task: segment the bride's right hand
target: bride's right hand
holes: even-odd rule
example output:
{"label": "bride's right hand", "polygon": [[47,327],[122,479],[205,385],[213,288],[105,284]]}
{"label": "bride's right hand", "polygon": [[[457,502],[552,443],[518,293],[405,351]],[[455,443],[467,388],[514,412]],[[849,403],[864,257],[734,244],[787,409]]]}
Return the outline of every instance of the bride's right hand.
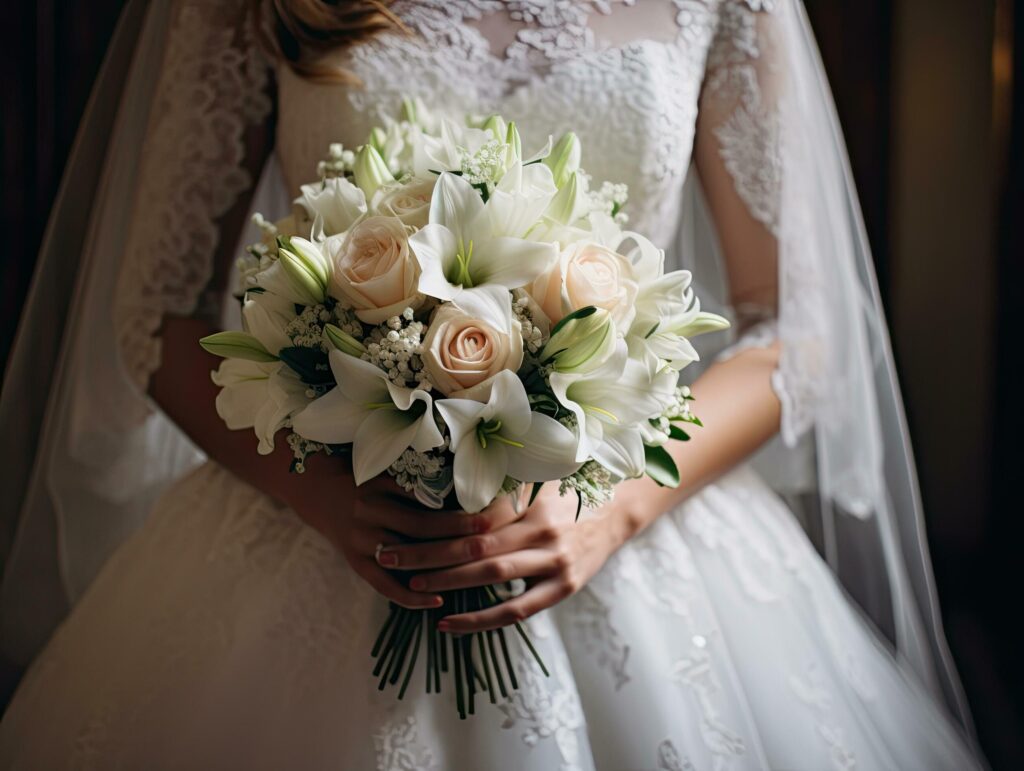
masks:
{"label": "bride's right hand", "polygon": [[353,571],[387,599],[408,608],[430,608],[442,606],[441,596],[408,590],[403,574],[389,571],[378,561],[381,557],[380,547],[420,540],[446,539],[487,532],[504,526],[510,516],[505,507],[490,507],[497,510],[471,514],[455,511],[438,511],[426,509],[401,491],[389,477],[382,476],[357,487],[347,465],[336,458],[316,456],[307,459],[307,471],[301,475],[292,474],[284,500],[302,520],[326,537],[343,555]]}

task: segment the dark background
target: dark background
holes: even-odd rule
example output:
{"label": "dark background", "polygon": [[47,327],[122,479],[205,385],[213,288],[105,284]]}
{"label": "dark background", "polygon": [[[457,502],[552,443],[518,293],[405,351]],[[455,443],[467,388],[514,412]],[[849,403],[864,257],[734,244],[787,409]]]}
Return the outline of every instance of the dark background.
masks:
{"label": "dark background", "polygon": [[[995,769],[1024,769],[1024,634],[1018,621],[1024,561],[1019,555],[1024,539],[1024,400],[1019,393],[1024,353],[1024,120],[1024,3],[1013,0],[805,0],[834,90],[869,231],[903,385],[919,467],[932,550],[949,640],[970,698],[981,741]],[[4,240],[0,305],[0,355],[6,360],[45,221],[92,82],[123,3],[118,0],[4,2],[0,100],[3,110],[0,227]]]}

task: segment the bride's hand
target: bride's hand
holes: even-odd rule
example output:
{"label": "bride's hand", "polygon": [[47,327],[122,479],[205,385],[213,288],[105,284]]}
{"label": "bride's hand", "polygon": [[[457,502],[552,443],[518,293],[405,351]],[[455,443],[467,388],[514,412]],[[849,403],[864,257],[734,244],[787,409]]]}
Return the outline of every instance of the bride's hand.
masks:
{"label": "bride's hand", "polygon": [[[378,560],[390,567],[413,571],[444,568],[414,575],[410,581],[410,588],[425,593],[493,584],[520,578],[528,580],[529,588],[522,595],[485,610],[445,617],[438,625],[441,630],[460,634],[502,627],[522,620],[557,603],[580,590],[624,541],[623,530],[613,517],[599,517],[576,521],[577,500],[574,495],[559,496],[556,484],[544,486],[534,502],[517,521],[488,533],[450,539],[433,543],[396,545],[382,551]],[[507,495],[492,504],[483,514],[504,519],[516,516]]]}
{"label": "bride's hand", "polygon": [[340,551],[355,573],[386,598],[402,606],[413,608],[430,608],[442,605],[441,596],[411,590],[376,558],[381,548],[403,543],[411,539],[448,539],[485,533],[500,527],[516,518],[514,512],[496,509],[471,516],[461,512],[427,510],[408,497],[386,475],[356,487],[349,470],[337,458],[317,457],[307,460],[307,471],[301,475],[290,475],[288,490],[282,497],[301,519],[322,534]]}

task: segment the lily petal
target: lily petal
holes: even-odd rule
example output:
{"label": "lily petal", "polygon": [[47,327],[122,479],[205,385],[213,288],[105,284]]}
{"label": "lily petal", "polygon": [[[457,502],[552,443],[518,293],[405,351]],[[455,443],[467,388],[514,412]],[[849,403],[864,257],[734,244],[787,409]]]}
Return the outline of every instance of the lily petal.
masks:
{"label": "lily petal", "polygon": [[357,430],[353,442],[353,471],[356,484],[360,485],[382,473],[409,447],[417,433],[419,421],[407,413],[393,408],[381,408],[370,411]]}
{"label": "lily petal", "polygon": [[576,458],[578,442],[574,433],[552,418],[539,413],[534,413],[529,430],[516,438],[524,447],[507,447],[508,461],[508,475],[522,482],[540,482],[560,479],[575,472],[581,464]]}
{"label": "lily petal", "polygon": [[293,430],[301,436],[309,440],[329,444],[345,444],[353,441],[357,431],[369,413],[364,404],[350,400],[340,389],[336,388],[311,402],[303,411],[294,416],[292,423]]}
{"label": "lily petal", "polygon": [[501,237],[493,239],[478,247],[474,252],[471,271],[477,284],[491,283],[514,289],[526,286],[547,270],[558,258],[557,246],[553,243],[537,242],[509,237]]}
{"label": "lily petal", "polygon": [[437,408],[449,429],[450,435],[450,448],[453,453],[458,451],[463,439],[468,437],[469,441],[475,441],[475,435],[476,427],[488,406],[477,401],[465,399],[456,398],[439,400],[436,403]]}
{"label": "lily petal", "polygon": [[459,503],[467,513],[476,513],[487,507],[496,497],[507,474],[508,462],[507,446],[499,442],[490,442],[485,450],[474,437],[470,437],[456,454],[453,466],[454,485]]}
{"label": "lily petal", "polygon": [[351,401],[363,405],[391,401],[386,373],[375,365],[337,350],[332,350],[329,355],[330,366],[339,390]]}
{"label": "lily petal", "polygon": [[453,232],[440,224],[429,224],[409,237],[409,244],[421,269],[418,285],[419,290],[424,294],[443,300],[452,300],[458,292],[460,287],[451,284],[446,276],[455,258],[457,250],[457,240]]}

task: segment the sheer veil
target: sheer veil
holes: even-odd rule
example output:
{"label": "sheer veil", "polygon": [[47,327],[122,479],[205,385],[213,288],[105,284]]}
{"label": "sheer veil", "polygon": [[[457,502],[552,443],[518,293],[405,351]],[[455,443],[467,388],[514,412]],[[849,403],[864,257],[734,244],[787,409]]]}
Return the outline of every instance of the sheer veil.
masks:
{"label": "sheer veil", "polygon": [[[5,468],[1,483],[5,572],[0,597],[0,643],[11,660],[28,662],[116,547],[142,522],[156,495],[203,458],[187,439],[147,402],[122,363],[111,314],[137,183],[137,170],[163,60],[171,2],[128,3],[86,113],[47,230],[0,399],[0,432]],[[777,325],[783,353],[775,384],[785,406],[781,436],[761,452],[756,463],[775,488],[793,504],[844,584],[906,665],[970,728],[970,718],[941,628],[910,445],[869,249],[830,93],[802,5],[785,3],[779,15],[789,87],[781,100],[779,123],[781,195],[778,221],[780,304]],[[687,209],[675,253],[687,255],[706,295],[727,306],[721,255],[695,174],[691,174],[685,197]],[[286,193],[272,162],[260,182],[254,207],[274,211]],[[80,202],[92,201],[86,217]]]}

